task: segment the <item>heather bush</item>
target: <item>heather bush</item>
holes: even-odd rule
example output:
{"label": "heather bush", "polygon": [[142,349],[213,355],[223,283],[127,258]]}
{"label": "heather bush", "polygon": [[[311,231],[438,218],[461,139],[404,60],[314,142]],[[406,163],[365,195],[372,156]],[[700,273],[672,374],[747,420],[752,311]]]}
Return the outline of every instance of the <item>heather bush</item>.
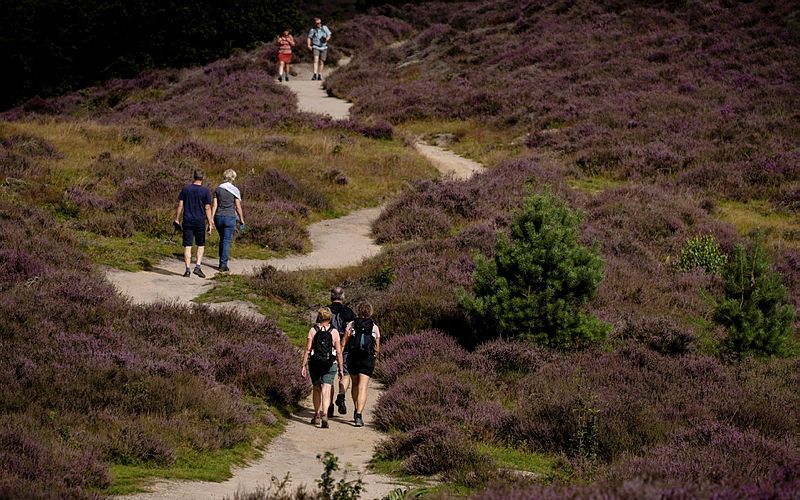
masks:
{"label": "heather bush", "polygon": [[490,369],[495,373],[513,375],[535,372],[553,356],[546,350],[532,345],[527,341],[496,339],[480,344],[476,349],[474,355],[487,363]]}
{"label": "heather bush", "polygon": [[471,355],[452,338],[438,331],[423,331],[396,337],[382,344],[381,362],[376,370],[376,378],[387,385],[392,385],[402,377],[414,371],[434,368],[438,370],[443,366],[449,366],[468,369],[475,367],[478,363],[478,358]]}
{"label": "heather bush", "polygon": [[592,296],[602,276],[600,258],[589,249],[579,244],[577,230],[580,216],[548,194],[529,197],[523,210],[516,214],[511,226],[511,239],[500,237],[493,260],[479,260],[476,266],[473,293],[463,295],[460,302],[471,318],[475,319],[480,336],[518,337],[531,340],[542,346],[558,348],[577,348],[606,336],[608,327],[592,316],[579,310]]}
{"label": "heather bush", "polygon": [[261,293],[268,296],[275,297],[285,300],[292,304],[306,306],[309,299],[304,282],[294,275],[288,272],[280,271],[269,265],[265,265],[256,274],[249,278],[253,286]]}
{"label": "heather bush", "polygon": [[701,235],[687,240],[679,259],[678,265],[681,270],[688,271],[697,268],[701,268],[707,272],[714,274],[719,272],[723,267],[727,259],[727,255],[722,250],[712,235]]}
{"label": "heather bush", "polygon": [[660,317],[658,318],[645,318],[625,323],[614,336],[622,340],[634,340],[647,346],[660,354],[669,355],[683,355],[690,351],[694,337],[689,331],[680,327],[670,318]]}
{"label": "heather bush", "polygon": [[800,454],[795,441],[770,439],[753,430],[738,428],[715,422],[677,430],[668,442],[648,449],[642,457],[623,457],[612,469],[610,476],[616,479],[643,477],[654,480],[682,481],[689,484],[699,484],[708,483],[737,488],[753,482],[754,478],[767,478],[782,470],[794,471],[795,480],[800,479]]}
{"label": "heather bush", "polygon": [[467,440],[463,434],[457,430],[442,424],[435,424],[430,426],[418,428],[412,431],[396,435],[379,444],[375,454],[378,459],[401,460],[403,471],[408,474],[428,476],[441,473],[444,479],[474,486],[482,484],[488,479],[494,467],[490,458],[479,453],[473,444]]}
{"label": "heather bush", "polygon": [[771,264],[761,241],[756,241],[748,252],[743,245],[737,245],[723,272],[725,282],[724,297],[718,304],[714,312],[714,320],[726,328],[728,335],[726,341],[728,348],[735,353],[765,355],[786,354],[788,347],[787,342],[794,337],[794,312],[792,306],[788,304],[785,289],[778,274],[771,269]]}

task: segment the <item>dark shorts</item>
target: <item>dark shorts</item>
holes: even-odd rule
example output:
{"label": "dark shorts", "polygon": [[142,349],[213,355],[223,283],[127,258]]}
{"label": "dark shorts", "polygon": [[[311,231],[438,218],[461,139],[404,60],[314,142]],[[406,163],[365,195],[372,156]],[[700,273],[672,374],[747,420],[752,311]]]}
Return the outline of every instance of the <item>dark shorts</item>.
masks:
{"label": "dark shorts", "polygon": [[347,365],[348,351],[344,350],[342,353],[343,361],[343,375],[349,375],[349,373]]}
{"label": "dark shorts", "polygon": [[351,376],[359,375],[363,374],[372,377],[375,369],[375,356],[367,356],[367,357],[359,359],[352,358],[348,360],[347,367],[348,371]]}
{"label": "dark shorts", "polygon": [[191,247],[193,244],[193,239],[197,246],[204,246],[205,244],[206,231],[204,226],[188,226],[184,224],[183,229],[183,247]]}
{"label": "dark shorts", "polygon": [[338,363],[334,362],[327,371],[313,365],[313,363],[309,363],[309,375],[313,385],[320,385],[325,384],[332,385],[338,370]]}

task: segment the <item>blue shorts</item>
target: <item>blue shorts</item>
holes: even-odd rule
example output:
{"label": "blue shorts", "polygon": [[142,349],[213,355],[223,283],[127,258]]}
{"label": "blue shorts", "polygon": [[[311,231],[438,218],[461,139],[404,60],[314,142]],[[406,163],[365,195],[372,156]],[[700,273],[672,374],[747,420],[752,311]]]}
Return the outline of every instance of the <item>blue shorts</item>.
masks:
{"label": "blue shorts", "polygon": [[205,226],[188,226],[184,223],[183,230],[183,247],[191,247],[193,244],[193,240],[196,242],[197,246],[205,246],[205,241],[206,233]]}
{"label": "blue shorts", "polygon": [[317,369],[309,362],[309,373],[313,386],[325,384],[332,385],[338,370],[338,364],[335,360],[327,372]]}

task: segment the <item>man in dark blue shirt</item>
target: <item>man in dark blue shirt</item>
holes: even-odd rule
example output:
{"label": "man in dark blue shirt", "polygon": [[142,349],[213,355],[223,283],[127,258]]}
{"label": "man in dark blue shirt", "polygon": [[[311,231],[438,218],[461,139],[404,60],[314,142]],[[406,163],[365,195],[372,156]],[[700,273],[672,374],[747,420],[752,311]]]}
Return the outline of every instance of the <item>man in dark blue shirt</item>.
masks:
{"label": "man in dark blue shirt", "polygon": [[[185,270],[184,277],[190,277],[191,254],[193,241],[197,244],[196,264],[193,272],[202,278],[206,277],[201,269],[201,265],[204,252],[206,230],[210,234],[214,227],[211,212],[211,194],[207,188],[203,186],[204,173],[199,169],[195,169],[193,173],[193,182],[183,187],[179,195],[175,222],[179,225],[182,217],[182,224]],[[206,229],[206,221],[208,225]]]}

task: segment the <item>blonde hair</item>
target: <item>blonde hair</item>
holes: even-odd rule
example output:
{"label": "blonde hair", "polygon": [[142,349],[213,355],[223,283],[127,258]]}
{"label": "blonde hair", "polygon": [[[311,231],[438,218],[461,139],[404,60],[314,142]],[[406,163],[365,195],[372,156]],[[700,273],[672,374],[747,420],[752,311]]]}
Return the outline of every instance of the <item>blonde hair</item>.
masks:
{"label": "blonde hair", "polygon": [[333,316],[329,307],[323,307],[318,310],[317,318],[316,319],[316,323],[330,322]]}
{"label": "blonde hair", "polygon": [[228,182],[232,182],[236,179],[237,175],[237,173],[232,169],[228,169],[224,171],[223,176],[225,181]]}

